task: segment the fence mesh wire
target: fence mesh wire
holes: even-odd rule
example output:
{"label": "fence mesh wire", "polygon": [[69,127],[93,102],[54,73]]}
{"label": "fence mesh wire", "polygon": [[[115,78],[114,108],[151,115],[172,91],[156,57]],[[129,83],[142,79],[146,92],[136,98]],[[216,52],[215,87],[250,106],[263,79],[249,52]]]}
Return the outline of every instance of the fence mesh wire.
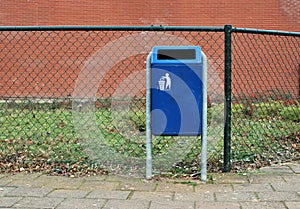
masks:
{"label": "fence mesh wire", "polygon": [[[145,78],[146,58],[154,45],[199,45],[208,58],[208,95],[209,99],[208,156],[209,171],[218,171],[222,168],[223,154],[224,108],[224,31],[193,31],[93,30],[88,28],[84,30],[52,30],[0,31],[0,107],[0,167],[1,171],[46,171],[66,174],[73,173],[92,173],[102,169],[130,175],[144,174],[145,154]],[[299,127],[300,118],[299,95],[299,37],[234,33],[232,45],[233,70],[232,75],[233,102],[232,111],[232,159],[236,170],[258,167],[270,162],[299,159]],[[158,172],[185,173],[199,172],[200,167],[201,137],[164,137],[160,136],[153,139],[154,170]]]}
{"label": "fence mesh wire", "polygon": [[232,95],[233,99],[232,108],[232,160],[238,164],[235,168],[237,169],[241,166],[245,166],[249,168],[255,168],[274,163],[290,161],[291,160],[299,160],[300,138],[299,140],[300,126],[300,105],[299,101],[300,69],[300,45],[299,36],[287,36],[272,34],[238,33],[232,33]]}

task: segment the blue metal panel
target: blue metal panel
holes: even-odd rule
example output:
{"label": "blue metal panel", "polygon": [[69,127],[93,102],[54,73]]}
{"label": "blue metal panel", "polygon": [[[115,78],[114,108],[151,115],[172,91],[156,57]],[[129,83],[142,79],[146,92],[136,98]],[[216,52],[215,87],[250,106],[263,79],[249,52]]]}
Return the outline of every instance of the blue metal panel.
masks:
{"label": "blue metal panel", "polygon": [[[151,75],[151,103],[152,135],[201,135],[202,107],[202,74],[201,51],[199,47],[192,47],[154,47],[152,52]],[[161,49],[168,54],[176,56],[175,58],[165,59],[169,56],[160,56],[164,59],[159,59],[159,50]],[[195,54],[194,59],[188,59],[194,54],[183,55],[180,53],[187,49],[190,50],[194,50]],[[178,50],[179,54],[174,53],[168,49],[173,50]],[[174,59],[176,58],[184,58],[182,59]]]}

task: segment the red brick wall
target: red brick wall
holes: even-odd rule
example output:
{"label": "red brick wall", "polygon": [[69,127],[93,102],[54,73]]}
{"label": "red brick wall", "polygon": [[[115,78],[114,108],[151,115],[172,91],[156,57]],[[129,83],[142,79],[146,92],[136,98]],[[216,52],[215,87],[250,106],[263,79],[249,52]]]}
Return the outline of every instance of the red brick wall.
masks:
{"label": "red brick wall", "polygon": [[[204,0],[200,1],[168,0],[159,0],[147,1],[137,0],[133,1],[95,0],[50,0],[46,1],[36,0],[1,0],[0,5],[0,25],[110,25],[186,25],[209,26],[222,26],[226,24],[231,24],[235,27],[243,27],[292,31],[300,31],[300,0],[254,0],[250,1],[240,0]],[[86,35],[73,39],[66,34],[37,34],[38,40],[29,40],[20,37],[24,32],[17,34],[9,33],[0,33],[1,45],[2,49],[0,57],[0,96],[10,96],[14,97],[30,96],[65,97],[72,94],[78,74],[89,57],[107,42],[100,37],[97,47],[85,46],[86,42],[95,40],[89,40]],[[299,85],[296,73],[297,59],[289,69],[290,75],[295,75],[292,80],[292,94],[297,95]],[[241,89],[239,84],[232,90],[242,94],[253,94],[246,89],[253,89],[258,86],[254,81]],[[234,73],[242,75],[249,73],[252,69],[240,69],[239,65],[235,65]],[[215,60],[220,66],[215,66],[221,77],[223,76],[223,56],[221,60]],[[276,85],[263,86],[269,82],[261,81],[261,91],[273,89]],[[106,83],[102,85],[102,89],[109,89],[110,94],[115,90],[110,88],[116,84]],[[132,72],[143,68],[143,66],[132,66],[130,70]],[[268,73],[275,70],[271,65],[267,68],[262,68]],[[216,47],[223,47],[223,42],[220,40]],[[71,45],[75,43],[78,48],[73,49]],[[29,36],[37,36],[30,32]],[[127,75],[131,72],[126,69]],[[222,48],[217,49],[223,53]],[[119,78],[115,82],[121,82]],[[49,44],[48,40],[54,41]],[[103,96],[105,92],[100,92]],[[271,77],[267,75],[266,79]],[[237,83],[243,80],[239,79]]]}
{"label": "red brick wall", "polygon": [[145,0],[130,0],[124,1],[100,0],[49,0],[45,1],[37,0],[2,0],[0,10],[0,25],[149,25],[153,24],[158,25],[188,25],[221,26],[227,24],[231,24],[237,27],[245,27],[294,31],[300,31],[300,2],[297,0],[253,0],[249,1],[241,0],[204,0],[200,1],[182,0],[155,0],[151,1]]}

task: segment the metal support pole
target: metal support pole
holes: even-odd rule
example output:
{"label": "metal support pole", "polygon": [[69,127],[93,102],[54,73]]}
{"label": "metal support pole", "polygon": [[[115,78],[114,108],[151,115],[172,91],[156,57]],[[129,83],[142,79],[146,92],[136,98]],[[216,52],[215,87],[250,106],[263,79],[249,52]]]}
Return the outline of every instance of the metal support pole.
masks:
{"label": "metal support pole", "polygon": [[231,170],[230,159],[231,139],[231,72],[232,74],[231,67],[231,42],[232,26],[230,25],[225,25],[224,29],[225,37],[225,88],[224,86],[225,94],[225,117],[224,138],[224,172],[228,172]]}
{"label": "metal support pole", "polygon": [[150,53],[147,58],[146,67],[146,179],[150,180],[152,177],[152,140],[151,121],[151,70],[151,63],[150,65],[151,59],[151,53]]}
{"label": "metal support pole", "polygon": [[203,67],[202,74],[202,98],[202,137],[201,156],[201,181],[206,182],[207,178],[207,65],[207,59],[206,55],[202,52]]}

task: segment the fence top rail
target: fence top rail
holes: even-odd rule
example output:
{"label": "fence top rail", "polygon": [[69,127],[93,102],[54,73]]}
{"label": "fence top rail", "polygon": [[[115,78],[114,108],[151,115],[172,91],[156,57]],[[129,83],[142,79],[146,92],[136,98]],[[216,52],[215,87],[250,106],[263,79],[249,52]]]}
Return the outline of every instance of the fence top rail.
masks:
{"label": "fence top rail", "polygon": [[172,26],[152,25],[150,26],[0,26],[0,31],[93,31],[91,30],[98,31],[105,31],[109,30],[114,31],[211,31],[220,32],[224,31],[224,27],[222,26]]}
{"label": "fence top rail", "polygon": [[289,32],[285,31],[271,30],[254,29],[252,28],[232,28],[232,32],[239,33],[243,33],[260,34],[273,35],[290,36],[295,36],[300,37],[300,32]]}
{"label": "fence top rail", "polygon": [[[197,31],[224,32],[226,26],[171,26],[153,25],[148,26],[0,26],[0,31]],[[259,34],[274,35],[291,36],[295,36],[300,37],[300,32],[293,32],[273,30],[266,30],[250,28],[238,28],[232,27],[231,33],[246,33]]]}

